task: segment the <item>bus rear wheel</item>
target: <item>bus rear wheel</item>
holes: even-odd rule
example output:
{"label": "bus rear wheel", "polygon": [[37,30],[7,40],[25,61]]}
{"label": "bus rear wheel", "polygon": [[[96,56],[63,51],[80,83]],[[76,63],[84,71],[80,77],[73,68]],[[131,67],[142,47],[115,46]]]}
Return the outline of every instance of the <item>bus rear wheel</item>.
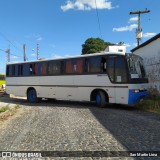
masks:
{"label": "bus rear wheel", "polygon": [[102,91],[98,91],[95,98],[96,98],[96,102],[97,106],[101,107],[105,107],[107,103],[106,101],[106,97],[104,93]]}
{"label": "bus rear wheel", "polygon": [[38,102],[37,94],[35,90],[36,89],[30,89],[27,93],[27,99],[30,103],[34,103]]}

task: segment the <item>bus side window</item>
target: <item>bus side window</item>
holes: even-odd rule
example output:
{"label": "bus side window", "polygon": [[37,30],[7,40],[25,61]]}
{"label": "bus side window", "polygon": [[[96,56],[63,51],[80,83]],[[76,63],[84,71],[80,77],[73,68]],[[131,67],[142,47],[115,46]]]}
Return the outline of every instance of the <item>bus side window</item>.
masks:
{"label": "bus side window", "polygon": [[108,75],[111,81],[113,82],[115,78],[114,77],[114,57],[109,57],[107,63]]}
{"label": "bus side window", "polygon": [[42,75],[46,75],[46,71],[47,67],[45,62],[43,62],[42,65]]}
{"label": "bus side window", "polygon": [[83,60],[81,59],[77,59],[76,66],[76,73],[81,74],[83,71]]}
{"label": "bus side window", "polygon": [[34,71],[35,75],[38,75],[39,74],[38,69],[38,64],[40,63],[35,63],[34,66]]}
{"label": "bus side window", "polygon": [[23,65],[21,64],[19,65],[18,66],[18,76],[24,75],[23,74]]}
{"label": "bus side window", "polygon": [[27,62],[26,64],[23,64],[23,76],[29,76],[30,74],[30,66]]}
{"label": "bus side window", "polygon": [[34,68],[33,64],[30,64],[30,70],[29,68],[30,74],[31,75],[33,75],[34,70],[33,66]]}
{"label": "bus side window", "polygon": [[65,72],[65,62],[64,61],[60,61],[60,74],[64,74]]}
{"label": "bus side window", "polygon": [[37,64],[36,62],[37,68],[37,75],[42,75],[42,62],[38,62]]}
{"label": "bus side window", "polygon": [[8,76],[10,76],[10,66],[8,64],[6,74]]}
{"label": "bus side window", "polygon": [[15,65],[15,76],[18,76],[18,65]]}
{"label": "bus side window", "polygon": [[90,72],[89,63],[89,59],[85,59],[85,64],[84,68],[85,66],[84,70],[87,74],[88,73]]}
{"label": "bus side window", "polygon": [[93,73],[100,73],[101,71],[101,58],[97,56],[93,56],[95,57],[90,57],[90,72]]}
{"label": "bus side window", "polygon": [[104,73],[106,72],[107,66],[107,62],[105,57],[102,57],[101,60],[101,72]]}
{"label": "bus side window", "polygon": [[73,73],[72,61],[70,60],[66,62],[66,73]]}
{"label": "bus side window", "polygon": [[10,75],[15,76],[15,65],[12,65],[12,74]]}

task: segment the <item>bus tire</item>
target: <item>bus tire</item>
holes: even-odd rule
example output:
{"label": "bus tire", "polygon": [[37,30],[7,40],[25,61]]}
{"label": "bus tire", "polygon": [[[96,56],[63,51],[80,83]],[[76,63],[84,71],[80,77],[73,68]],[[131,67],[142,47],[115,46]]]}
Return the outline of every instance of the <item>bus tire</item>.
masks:
{"label": "bus tire", "polygon": [[27,93],[27,99],[30,103],[34,103],[38,102],[37,94],[35,89],[30,89]]}
{"label": "bus tire", "polygon": [[99,91],[96,93],[96,97],[94,98],[96,98],[96,102],[97,106],[101,107],[101,108],[106,106],[107,102],[106,103],[106,98],[105,94],[101,91]]}

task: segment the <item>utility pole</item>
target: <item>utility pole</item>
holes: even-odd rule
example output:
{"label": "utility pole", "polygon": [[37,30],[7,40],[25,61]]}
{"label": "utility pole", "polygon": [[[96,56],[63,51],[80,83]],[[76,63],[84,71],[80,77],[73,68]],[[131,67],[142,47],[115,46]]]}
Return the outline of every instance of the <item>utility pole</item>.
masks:
{"label": "utility pole", "polygon": [[138,27],[136,31],[137,47],[138,46],[140,45],[140,41],[142,37],[142,28],[140,26],[140,15],[143,14],[148,13],[151,11],[146,9],[145,11],[142,11],[130,12],[130,15],[134,14],[138,14]]}
{"label": "utility pole", "polygon": [[7,60],[7,62],[10,62],[10,48],[7,48],[9,49],[5,49],[7,50],[5,51],[7,55],[6,54]]}
{"label": "utility pole", "polygon": [[39,43],[37,41],[37,60],[39,60]]}
{"label": "utility pole", "polygon": [[26,61],[26,46],[27,45],[23,44],[23,53],[24,61]]}

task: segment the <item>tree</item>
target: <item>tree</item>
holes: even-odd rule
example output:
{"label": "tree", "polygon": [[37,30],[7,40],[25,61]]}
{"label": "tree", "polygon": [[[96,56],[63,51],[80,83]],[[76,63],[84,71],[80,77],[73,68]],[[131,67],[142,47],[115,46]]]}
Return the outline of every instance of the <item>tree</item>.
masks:
{"label": "tree", "polygon": [[109,42],[105,42],[105,41],[99,38],[88,38],[82,46],[82,55],[87,54],[98,53],[96,52],[104,51],[106,47],[110,44]]}

